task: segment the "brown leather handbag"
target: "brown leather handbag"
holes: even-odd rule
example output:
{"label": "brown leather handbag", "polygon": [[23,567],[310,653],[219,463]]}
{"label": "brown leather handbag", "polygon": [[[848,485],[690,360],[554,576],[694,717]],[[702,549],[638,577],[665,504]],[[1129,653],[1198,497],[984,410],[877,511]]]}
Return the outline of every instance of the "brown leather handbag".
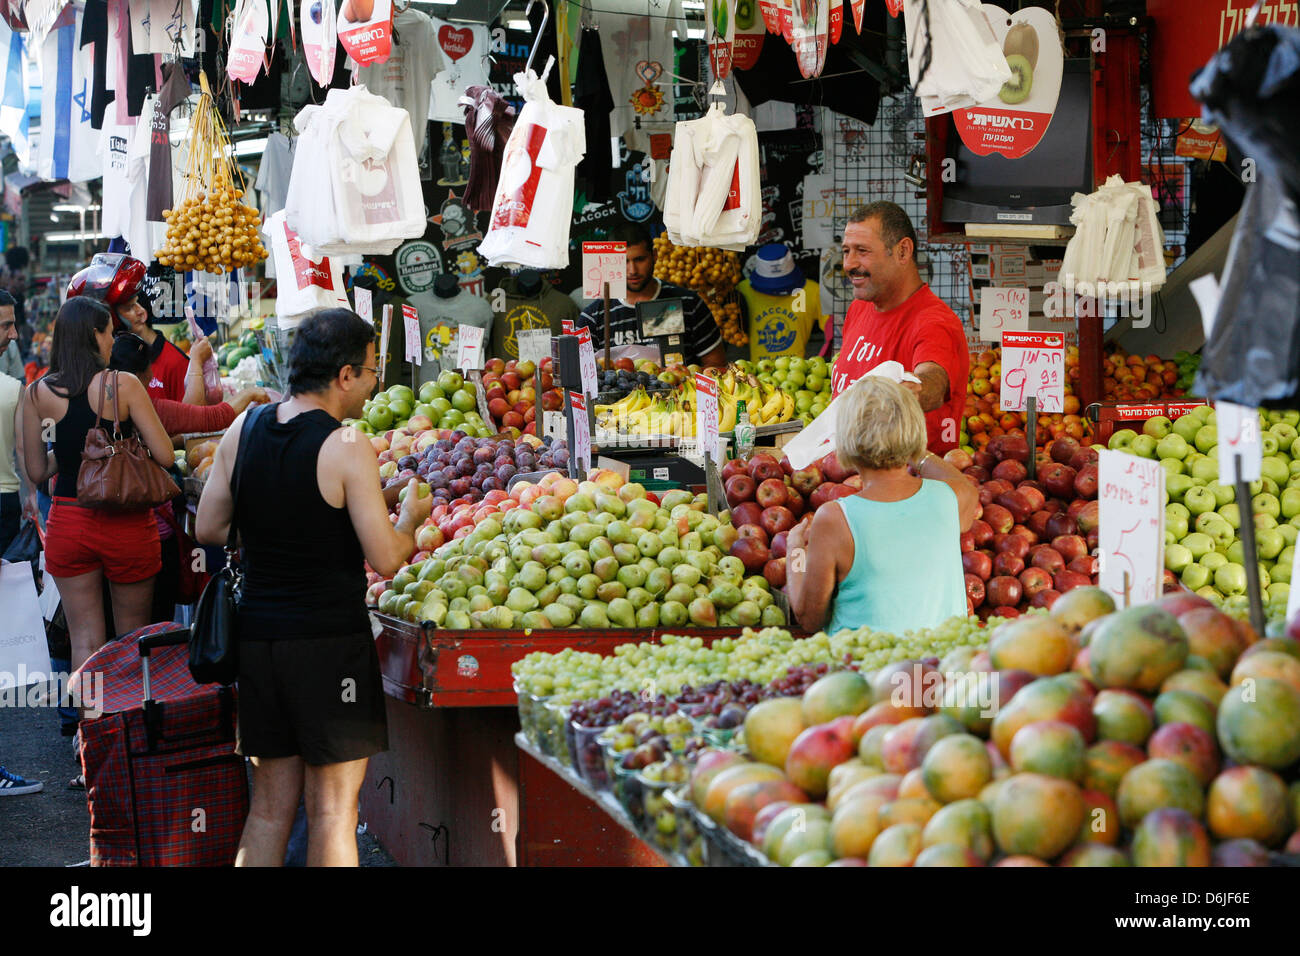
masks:
{"label": "brown leather handbag", "polygon": [[117,408],[118,372],[114,371],[113,430],[111,434],[102,427],[107,373],[101,377],[101,390],[96,425],[87,432],[77,484],[77,497],[79,505],[112,512],[131,512],[148,510],[169,501],[181,492],[168,473],[152,458],[148,449],[134,433],[128,437],[122,437],[120,417]]}

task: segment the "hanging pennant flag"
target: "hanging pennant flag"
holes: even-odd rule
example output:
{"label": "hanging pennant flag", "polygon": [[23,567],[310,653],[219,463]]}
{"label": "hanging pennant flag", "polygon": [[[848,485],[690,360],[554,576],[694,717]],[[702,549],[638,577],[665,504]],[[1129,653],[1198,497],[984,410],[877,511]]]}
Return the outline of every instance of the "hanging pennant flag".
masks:
{"label": "hanging pennant flag", "polygon": [[0,16],[12,32],[24,33],[28,30],[24,12],[20,0],[0,0]]}
{"label": "hanging pennant flag", "polygon": [[0,97],[0,133],[9,138],[19,159],[20,167],[26,167],[29,162],[28,149],[27,87],[24,69],[24,35],[11,29],[10,22],[7,17],[4,23],[0,23]]}
{"label": "hanging pennant flag", "polygon": [[336,13],[332,0],[303,0],[301,8],[301,19],[304,55],[311,74],[318,86],[327,86],[333,77],[337,45]]}
{"label": "hanging pennant flag", "polygon": [[865,0],[850,0],[851,9],[855,27],[860,35],[862,31],[862,22],[865,9]]}
{"label": "hanging pennant flag", "polygon": [[805,78],[819,76],[823,70],[828,42],[830,0],[794,0],[788,41],[794,51],[801,74]]}
{"label": "hanging pennant flag", "polygon": [[762,20],[768,33],[782,33],[782,8],[788,8],[790,0],[757,0]]}
{"label": "hanging pennant flag", "polygon": [[840,40],[842,33],[844,15],[843,12],[843,4],[842,0],[831,0],[829,30],[829,42],[836,45]]}
{"label": "hanging pennant flag", "polygon": [[764,22],[758,12],[758,0],[735,0],[734,19],[735,28],[732,51],[732,68],[741,70],[750,69],[757,63],[766,32]]}
{"label": "hanging pennant flag", "polygon": [[60,16],[64,11],[68,0],[27,0],[23,5],[23,14],[28,26],[28,35],[29,50],[43,52],[46,38],[51,31],[61,24]]}
{"label": "hanging pennant flag", "polygon": [[706,19],[708,33],[707,38],[711,70],[716,80],[724,80],[730,75],[733,56],[733,41],[735,29],[735,0],[707,0],[708,15]]}
{"label": "hanging pennant flag", "polygon": [[886,6],[891,17],[896,18],[902,13],[905,4],[905,0],[886,0]]}
{"label": "hanging pennant flag", "polygon": [[72,15],[69,22],[49,32],[42,53],[42,69],[41,126],[37,146],[37,176],[43,179],[83,182],[102,176],[98,152],[99,132],[93,129],[91,108],[91,49],[79,47],[78,40],[84,16],[83,9],[69,5]]}
{"label": "hanging pennant flag", "polygon": [[338,28],[339,38],[349,57],[360,66],[386,62],[391,52],[392,16],[392,0],[343,0],[338,15]]}
{"label": "hanging pennant flag", "polygon": [[233,79],[252,84],[260,73],[265,60],[269,22],[266,0],[238,0],[233,17],[233,29],[227,61],[227,73]]}

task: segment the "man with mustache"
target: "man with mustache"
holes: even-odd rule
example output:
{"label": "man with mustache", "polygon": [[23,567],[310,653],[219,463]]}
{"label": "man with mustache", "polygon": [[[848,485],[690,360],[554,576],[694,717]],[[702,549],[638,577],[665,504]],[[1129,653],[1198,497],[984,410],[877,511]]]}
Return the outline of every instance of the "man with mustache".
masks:
{"label": "man with mustache", "polygon": [[928,451],[940,455],[958,445],[969,371],[969,352],[960,318],[921,280],[915,261],[916,232],[906,212],[893,202],[879,201],[855,208],[850,214],[842,242],[843,268],[853,287],[853,299],[845,319],[842,346],[831,376],[835,396],[881,363],[893,359],[919,379],[921,384],[902,383],[916,393],[926,417]]}

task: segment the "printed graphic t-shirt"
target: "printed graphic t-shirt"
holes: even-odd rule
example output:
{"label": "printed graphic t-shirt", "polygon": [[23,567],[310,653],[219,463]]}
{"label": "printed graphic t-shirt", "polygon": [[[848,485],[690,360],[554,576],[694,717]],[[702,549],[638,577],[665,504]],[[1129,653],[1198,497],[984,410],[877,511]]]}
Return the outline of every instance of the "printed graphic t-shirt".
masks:
{"label": "printed graphic t-shirt", "polygon": [[562,335],[562,322],[566,319],[576,322],[579,316],[577,307],[569,297],[545,283],[539,295],[526,297],[519,294],[512,277],[501,284],[506,291],[504,309],[495,313],[491,334],[492,344],[491,356],[507,360],[519,358],[517,334],[528,329],[548,329],[553,337]]}
{"label": "printed graphic t-shirt", "polygon": [[814,324],[824,324],[818,284],[808,279],[802,288],[804,295],[803,310],[794,311],[796,290],[786,295],[771,295],[756,291],[746,279],[736,287],[746,307],[752,361],[788,355],[804,356],[808,339]]}
{"label": "printed graphic t-shirt", "polygon": [[421,383],[434,380],[443,369],[452,369],[456,367],[459,345],[458,328],[463,325],[486,329],[485,340],[490,342],[494,316],[488,300],[462,289],[455,297],[443,298],[427,293],[413,295],[409,298],[419,312],[423,357],[419,373]]}
{"label": "printed graphic t-shirt", "polygon": [[409,111],[417,158],[422,153],[426,139],[431,84],[435,75],[443,66],[442,56],[435,42],[436,30],[434,20],[426,14],[412,7],[394,17],[393,25],[398,39],[386,62],[359,69],[359,80],[370,92],[384,97],[393,105]]}
{"label": "printed graphic t-shirt", "polygon": [[949,381],[948,401],[926,414],[929,450],[939,455],[956,446],[966,395],[969,361],[965,336],[960,320],[944,302],[924,284],[912,296],[895,308],[882,312],[869,302],[854,299],[846,316],[842,349],[833,369],[832,382],[835,396],[884,361],[900,362],[911,373],[922,363],[933,362],[946,369]]}

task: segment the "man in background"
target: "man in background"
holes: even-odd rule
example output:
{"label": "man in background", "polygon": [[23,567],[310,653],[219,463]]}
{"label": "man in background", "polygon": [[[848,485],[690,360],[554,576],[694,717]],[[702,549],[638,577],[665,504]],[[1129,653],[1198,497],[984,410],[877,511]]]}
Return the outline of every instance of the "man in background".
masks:
{"label": "man in background", "polygon": [[25,369],[19,344],[18,320],[16,312],[17,302],[9,292],[0,289],[0,373],[25,382]]}

